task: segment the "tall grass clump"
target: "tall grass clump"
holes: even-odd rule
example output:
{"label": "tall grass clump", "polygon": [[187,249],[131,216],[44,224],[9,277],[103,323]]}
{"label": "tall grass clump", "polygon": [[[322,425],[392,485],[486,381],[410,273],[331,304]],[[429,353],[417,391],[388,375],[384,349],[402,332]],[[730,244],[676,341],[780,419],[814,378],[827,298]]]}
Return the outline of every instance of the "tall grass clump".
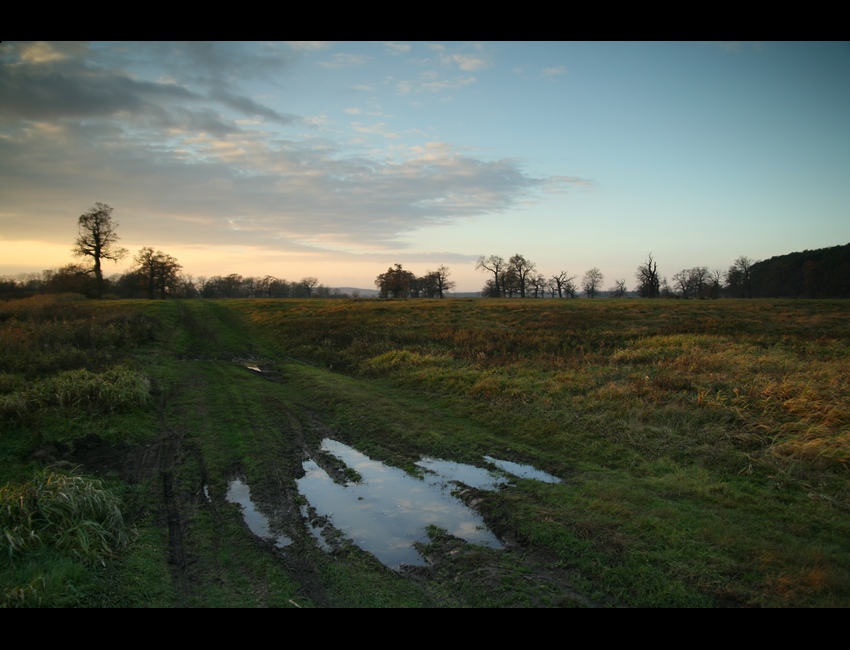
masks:
{"label": "tall grass clump", "polygon": [[86,600],[85,591],[97,581],[92,569],[114,555],[117,550],[128,543],[129,538],[121,510],[121,500],[98,480],[77,475],[44,469],[27,482],[7,484],[0,488],[0,555],[8,558],[0,561],[0,607],[75,606]]}
{"label": "tall grass clump", "polygon": [[150,382],[144,374],[127,368],[117,367],[98,374],[84,369],[63,372],[38,382],[34,388],[33,397],[41,406],[57,406],[67,410],[93,412],[111,412],[127,410],[144,405],[148,399],[150,388]]}
{"label": "tall grass clump", "polygon": [[30,551],[44,546],[83,560],[95,560],[103,562],[103,558],[111,556],[117,548],[125,544],[128,538],[120,506],[120,500],[97,479],[89,479],[79,475],[56,472],[46,468],[24,483],[10,483],[0,488],[0,551],[12,561]]}
{"label": "tall grass clump", "polygon": [[123,367],[117,367],[99,373],[84,369],[66,371],[29,383],[6,395],[0,394],[0,418],[12,419],[31,415],[43,409],[55,408],[66,414],[86,413],[101,414],[128,411],[146,404],[149,398],[151,385],[149,380],[143,373]]}

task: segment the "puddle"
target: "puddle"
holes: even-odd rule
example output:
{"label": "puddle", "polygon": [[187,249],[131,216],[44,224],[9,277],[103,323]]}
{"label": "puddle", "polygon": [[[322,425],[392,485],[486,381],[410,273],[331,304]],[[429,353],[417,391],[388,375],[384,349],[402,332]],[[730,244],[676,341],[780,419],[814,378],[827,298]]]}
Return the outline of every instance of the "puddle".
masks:
{"label": "puddle", "polygon": [[250,497],[250,488],[239,479],[235,479],[230,483],[226,497],[229,502],[238,504],[242,507],[243,515],[245,521],[251,531],[260,538],[275,540],[275,545],[282,548],[292,543],[291,539],[284,535],[277,536],[271,532],[268,518],[256,509]]}
{"label": "puddle", "polygon": [[431,475],[426,475],[426,481],[432,482],[436,481],[444,484],[453,481],[461,482],[473,488],[487,490],[496,490],[498,486],[509,482],[506,477],[483,468],[461,463],[426,457],[416,463],[416,465],[428,471]]}
{"label": "puddle", "polygon": [[532,479],[548,483],[561,483],[561,479],[528,465],[496,459],[489,456],[484,456],[484,459],[500,468],[501,470],[519,478],[528,479]]}
{"label": "puddle", "polygon": [[[338,458],[362,478],[356,482],[337,483],[313,460],[303,461],[304,477],[296,481],[298,491],[308,502],[301,509],[301,515],[309,531],[323,550],[330,551],[334,546],[332,536],[342,535],[392,569],[398,570],[403,566],[421,566],[427,563],[416,549],[415,542],[428,543],[427,527],[433,525],[466,542],[496,549],[502,548],[502,543],[486,526],[480,514],[452,494],[458,483],[480,490],[495,490],[515,477],[558,483],[560,479],[529,466],[484,456],[485,460],[497,469],[490,469],[428,457],[415,463],[423,470],[421,477],[411,476],[404,471],[373,460],[349,446],[331,439],[324,439],[320,449]],[[279,548],[292,543],[288,537],[271,532],[269,519],[256,509],[250,497],[249,487],[236,478],[229,486],[227,500],[242,507],[244,519],[252,532],[261,538],[274,540]]]}
{"label": "puddle", "polygon": [[312,460],[303,463],[305,476],[297,481],[299,491],[305,496],[317,515],[329,518],[336,529],[390,568],[398,569],[403,565],[421,566],[427,563],[414,547],[415,542],[427,543],[426,526],[434,525],[467,542],[500,549],[503,545],[494,534],[487,529],[481,516],[451,494],[452,485],[442,480],[423,480],[409,475],[402,470],[382,464],[343,444],[326,438],[322,444],[322,449],[332,454],[357,471],[363,479],[357,483],[337,484]]}
{"label": "puddle", "polygon": [[[561,480],[531,466],[483,457],[502,471],[494,471],[465,464],[426,457],[415,464],[425,470],[423,478],[411,476],[402,470],[376,461],[348,446],[330,439],[324,439],[321,448],[337,457],[361,476],[361,481],[338,485],[314,460],[304,462],[305,477],[297,481],[299,491],[307,500],[318,516],[328,518],[336,529],[391,568],[398,569],[403,565],[422,566],[426,560],[415,550],[414,542],[428,543],[426,527],[434,525],[467,542],[501,549],[502,543],[486,526],[480,514],[452,494],[456,481],[477,489],[494,490],[511,480],[504,474],[554,483]],[[326,547],[320,526],[311,523],[311,533]]]}

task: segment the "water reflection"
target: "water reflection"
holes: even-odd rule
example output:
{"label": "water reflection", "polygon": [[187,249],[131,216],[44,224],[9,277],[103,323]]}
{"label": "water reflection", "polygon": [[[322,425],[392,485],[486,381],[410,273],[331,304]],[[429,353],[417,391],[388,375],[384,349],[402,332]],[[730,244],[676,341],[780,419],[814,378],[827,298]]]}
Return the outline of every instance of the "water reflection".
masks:
{"label": "water reflection", "polygon": [[[483,456],[495,470],[428,457],[422,459],[415,464],[423,470],[421,477],[412,476],[400,469],[383,464],[338,441],[325,438],[320,448],[337,458],[359,474],[361,481],[338,484],[313,460],[303,461],[304,477],[296,481],[298,491],[308,502],[300,510],[310,532],[325,551],[334,547],[325,536],[342,534],[390,568],[398,569],[405,565],[420,566],[426,562],[415,548],[415,542],[428,543],[427,526],[434,525],[467,542],[498,549],[502,547],[500,540],[487,528],[480,514],[453,494],[459,483],[479,490],[496,490],[515,477],[558,483],[560,479],[530,466]],[[289,537],[272,534],[268,518],[258,511],[251,500],[249,487],[237,478],[229,485],[227,500],[241,505],[246,522],[253,533],[264,539],[274,539],[277,546],[282,547],[291,544]]]}
{"label": "water reflection", "polygon": [[486,469],[466,464],[427,457],[415,463],[420,467],[427,470],[426,481],[432,483],[444,485],[450,482],[456,481],[477,489],[494,490],[500,485],[508,483],[508,479],[502,475]]}
{"label": "water reflection", "polygon": [[318,515],[328,517],[334,526],[361,548],[371,553],[387,566],[396,569],[404,565],[422,565],[426,562],[413,546],[416,541],[427,543],[426,526],[435,525],[468,542],[501,549],[502,544],[494,534],[487,529],[480,515],[451,494],[451,486],[443,480],[423,480],[409,475],[402,470],[384,465],[337,441],[327,439],[322,442],[322,449],[332,454],[357,471],[363,479],[357,483],[337,484],[312,460],[303,463],[305,476],[297,481],[299,489]]}
{"label": "water reflection", "polygon": [[495,465],[504,471],[514,476],[525,479],[532,479],[548,483],[562,483],[559,478],[542,471],[532,466],[508,461],[501,460],[488,456],[484,456],[485,460]]}
{"label": "water reflection", "polygon": [[252,532],[259,537],[265,539],[274,539],[276,547],[285,547],[292,543],[291,539],[284,535],[275,536],[271,531],[268,518],[256,509],[250,497],[250,488],[239,479],[235,479],[230,483],[226,497],[229,502],[238,504],[242,507],[244,520]]}

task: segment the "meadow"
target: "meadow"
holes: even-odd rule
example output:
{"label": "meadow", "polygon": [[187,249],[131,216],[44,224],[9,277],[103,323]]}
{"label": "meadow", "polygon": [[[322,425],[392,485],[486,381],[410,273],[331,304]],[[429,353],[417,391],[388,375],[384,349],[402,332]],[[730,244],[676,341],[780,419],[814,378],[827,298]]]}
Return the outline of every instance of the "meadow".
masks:
{"label": "meadow", "polygon": [[[0,304],[0,485],[9,568],[0,571],[4,605],[128,606],[661,607],[829,607],[850,605],[850,387],[847,380],[850,302],[842,300],[291,300],[97,301],[39,296]],[[502,551],[462,544],[439,530],[430,530],[429,566],[415,571],[393,572],[350,543],[322,550],[304,529],[304,504],[294,484],[323,437],[332,437],[378,460],[414,473],[417,460],[427,456],[476,465],[485,454],[532,465],[562,479],[558,485],[521,480],[494,492],[462,491],[506,545]],[[283,550],[256,539],[224,495],[233,476],[242,476],[295,541]],[[79,520],[51,520],[51,498],[31,496],[58,482],[79,495]],[[98,523],[73,546],[63,531],[80,528],[81,521]],[[92,500],[106,506],[90,514]]]}

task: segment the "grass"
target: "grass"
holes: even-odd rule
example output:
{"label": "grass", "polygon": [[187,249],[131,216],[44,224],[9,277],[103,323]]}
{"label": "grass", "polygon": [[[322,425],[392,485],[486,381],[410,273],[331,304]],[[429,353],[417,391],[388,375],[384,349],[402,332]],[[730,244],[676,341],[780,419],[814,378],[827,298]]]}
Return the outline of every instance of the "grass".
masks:
{"label": "grass", "polygon": [[[0,451],[6,479],[18,485],[39,469],[33,455],[47,442],[109,430],[108,441],[136,445],[169,435],[177,451],[171,471],[185,522],[181,534],[196,568],[183,591],[167,561],[169,540],[158,505],[163,487],[154,481],[127,488],[135,541],[118,551],[101,574],[76,568],[77,597],[46,590],[35,570],[4,579],[7,604],[115,603],[119,606],[496,606],[581,606],[589,604],[678,607],[757,606],[829,607],[850,605],[850,480],[850,387],[845,379],[850,337],[847,301],[445,300],[370,301],[314,300],[133,301],[96,303],[70,298],[0,303],[0,350]],[[565,479],[555,486],[526,481],[476,498],[489,523],[520,546],[507,552],[457,547],[436,529],[428,551],[447,559],[426,578],[414,580],[387,571],[356,547],[329,557],[303,537],[290,554],[312,570],[310,579],[251,539],[234,508],[221,508],[199,495],[223,495],[235,472],[247,478],[253,492],[282,510],[301,507],[295,485],[303,453],[329,434],[378,460],[411,470],[422,455],[480,464],[483,454],[528,463]],[[49,565],[44,549],[29,549],[26,556]],[[244,369],[259,364],[262,375]]]}

